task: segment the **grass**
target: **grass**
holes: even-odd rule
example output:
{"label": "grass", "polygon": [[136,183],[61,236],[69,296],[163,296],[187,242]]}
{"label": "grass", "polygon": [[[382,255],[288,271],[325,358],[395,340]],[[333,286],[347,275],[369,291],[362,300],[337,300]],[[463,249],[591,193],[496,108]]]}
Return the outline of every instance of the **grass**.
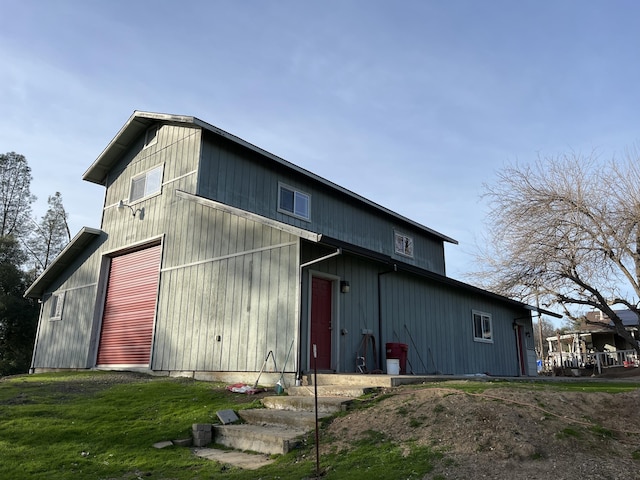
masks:
{"label": "grass", "polygon": [[[256,471],[246,471],[195,457],[189,448],[171,447],[164,449],[153,448],[153,444],[160,441],[189,438],[192,423],[216,423],[216,411],[230,408],[236,410],[259,406],[254,397],[227,392],[222,385],[185,379],[140,376],[130,383],[114,383],[111,372],[82,372],[32,375],[4,378],[0,385],[0,478],[23,479],[55,479],[62,480],[83,478],[116,480],[161,479],[175,480],[221,478],[232,480],[266,479],[297,480],[311,477],[315,471],[315,449],[311,435],[306,447],[278,457],[275,463]],[[346,452],[333,452],[320,458],[325,479],[355,479],[422,478],[441,457],[428,448],[412,445],[399,448],[379,432],[369,431]]]}
{"label": "grass", "polygon": [[[149,478],[193,478],[198,471],[210,467],[204,462],[193,458],[188,449],[159,450],[152,447],[155,442],[189,437],[192,423],[212,423],[216,418],[216,411],[226,408],[243,408],[251,405],[251,397],[246,398],[246,403],[238,405],[233,396],[221,388],[207,383],[181,379],[150,379],[142,377],[134,383],[96,386],[96,382],[89,382],[86,373],[72,374],[53,374],[14,378],[0,382],[0,456],[3,460],[0,466],[0,478],[51,478],[55,471],[55,478],[101,478],[134,476],[152,474]],[[110,373],[91,373],[92,377],[100,374],[106,381]]]}
{"label": "grass", "polygon": [[605,393],[614,394],[628,392],[637,390],[640,380],[636,381],[594,381],[588,380],[582,381],[578,380],[549,382],[525,381],[512,381],[498,379],[481,382],[475,381],[450,381],[429,383],[415,386],[414,388],[442,388],[458,390],[471,394],[476,394],[483,393],[487,391],[501,388],[518,389],[524,389],[528,391],[534,391],[538,390],[564,392]]}
{"label": "grass", "polygon": [[[0,478],[23,479],[55,479],[66,480],[81,478],[117,480],[174,480],[221,478],[232,480],[264,479],[296,480],[313,477],[315,470],[315,448],[310,434],[305,447],[277,457],[275,463],[255,471],[246,471],[195,457],[189,448],[171,447],[159,450],[152,447],[156,442],[190,437],[192,423],[213,423],[217,421],[216,412],[225,409],[241,409],[261,406],[255,397],[227,392],[222,385],[191,380],[140,375],[128,383],[114,383],[114,372],[77,372],[10,377],[0,380]],[[320,458],[324,479],[371,479],[422,478],[445,459],[431,448],[409,443],[398,446],[381,432],[369,430],[346,450],[339,451],[335,448]],[[419,388],[445,387],[471,393],[506,387],[561,391],[580,391],[617,393],[638,389],[638,382],[563,382],[539,384],[534,382],[451,382],[424,385]],[[353,409],[372,408],[390,395],[383,394],[355,403]],[[569,427],[558,433],[563,438],[579,438],[583,431]],[[595,427],[591,434],[607,439],[612,434],[608,430]],[[395,413],[408,417],[409,409],[403,404]],[[410,418],[412,428],[419,428],[421,419]],[[445,412],[444,406],[437,404],[432,407],[435,413]],[[323,444],[331,447],[331,438],[321,436]],[[635,451],[633,459],[640,460],[640,451]]]}

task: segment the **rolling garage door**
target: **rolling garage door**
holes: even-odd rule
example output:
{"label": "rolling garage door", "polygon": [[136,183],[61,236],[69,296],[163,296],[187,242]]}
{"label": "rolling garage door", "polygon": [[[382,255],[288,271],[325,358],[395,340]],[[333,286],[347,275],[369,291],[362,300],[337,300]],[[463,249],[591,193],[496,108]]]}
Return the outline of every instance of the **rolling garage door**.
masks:
{"label": "rolling garage door", "polygon": [[97,358],[97,366],[115,366],[144,367],[149,366],[150,361],[159,277],[161,245],[112,258],[109,276]]}

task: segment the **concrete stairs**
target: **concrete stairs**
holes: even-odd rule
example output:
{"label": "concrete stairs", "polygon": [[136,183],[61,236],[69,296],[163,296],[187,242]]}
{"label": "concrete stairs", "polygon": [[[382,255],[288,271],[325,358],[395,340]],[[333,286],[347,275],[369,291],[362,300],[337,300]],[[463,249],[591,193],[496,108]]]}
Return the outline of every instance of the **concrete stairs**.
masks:
{"label": "concrete stairs", "polygon": [[[287,388],[287,395],[269,396],[262,399],[264,409],[251,409],[238,411],[238,415],[245,423],[241,424],[213,425],[213,442],[238,450],[249,451],[270,454],[284,454],[295,448],[306,434],[315,428],[315,407],[314,388],[307,386]],[[370,387],[361,387],[325,385],[318,388],[318,417],[322,418],[347,409],[350,403],[356,398],[372,390]]]}

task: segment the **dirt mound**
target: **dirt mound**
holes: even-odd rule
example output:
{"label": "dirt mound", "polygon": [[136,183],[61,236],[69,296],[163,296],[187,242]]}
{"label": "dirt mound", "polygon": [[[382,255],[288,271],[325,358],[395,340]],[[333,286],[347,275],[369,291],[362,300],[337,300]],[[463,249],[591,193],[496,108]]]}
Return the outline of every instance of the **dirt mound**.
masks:
{"label": "dirt mound", "polygon": [[349,449],[353,443],[374,431],[400,444],[427,445],[444,454],[444,459],[427,478],[467,479],[472,478],[513,479],[622,479],[637,478],[640,467],[640,390],[617,394],[555,391],[551,389],[516,386],[488,388],[481,393],[468,393],[447,387],[444,383],[436,387],[423,388],[407,387],[387,392],[389,396],[371,408],[357,410],[336,419],[327,427],[327,435],[336,441],[324,448]]}

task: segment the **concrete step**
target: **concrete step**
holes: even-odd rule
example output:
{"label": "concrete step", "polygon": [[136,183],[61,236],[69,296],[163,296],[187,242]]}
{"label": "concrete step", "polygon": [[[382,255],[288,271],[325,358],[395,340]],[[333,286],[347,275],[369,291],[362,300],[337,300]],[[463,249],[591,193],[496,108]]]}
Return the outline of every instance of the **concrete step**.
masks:
{"label": "concrete step", "polygon": [[255,470],[274,463],[275,460],[265,455],[253,454],[241,452],[233,450],[224,450],[208,448],[199,448],[194,450],[194,454],[199,457],[216,461],[220,463],[227,464],[241,468],[251,470]]}
{"label": "concrete step", "polygon": [[[319,397],[341,397],[356,398],[368,393],[375,391],[378,387],[377,387],[342,385],[318,385],[317,390]],[[298,386],[293,386],[286,389],[289,396],[315,396],[314,385]]]}
{"label": "concrete step", "polygon": [[[443,377],[432,375],[428,376],[412,375],[397,375],[375,374],[317,374],[317,386],[335,386],[342,385],[368,387],[382,387],[386,388],[409,384],[416,384],[434,381],[441,381]],[[313,385],[314,374],[306,374],[302,379],[305,386]]]}
{"label": "concrete step", "polygon": [[[315,428],[315,412],[266,409],[246,409],[238,412],[238,414],[245,422],[256,425],[271,425],[296,428],[302,430],[310,430]],[[317,417],[322,418],[328,416],[328,414],[319,413]]]}
{"label": "concrete step", "polygon": [[300,443],[300,439],[307,431],[291,427],[273,426],[263,426],[247,424],[234,425],[213,425],[213,442],[238,450],[258,452],[268,454],[284,454],[290,451]]}
{"label": "concrete step", "polygon": [[[311,396],[271,396],[262,398],[263,405],[267,408],[277,410],[288,410],[302,412],[315,412],[315,398]],[[346,397],[318,397],[318,413],[331,414],[346,410],[347,406],[354,400]]]}

